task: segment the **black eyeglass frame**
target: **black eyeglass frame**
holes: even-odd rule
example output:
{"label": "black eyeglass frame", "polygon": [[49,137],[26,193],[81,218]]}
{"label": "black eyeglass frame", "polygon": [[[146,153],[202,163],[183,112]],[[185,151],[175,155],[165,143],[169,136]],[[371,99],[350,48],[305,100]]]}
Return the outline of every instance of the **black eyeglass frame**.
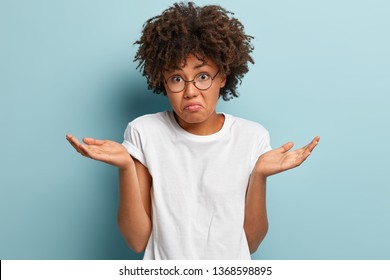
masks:
{"label": "black eyeglass frame", "polygon": [[[172,93],[177,93],[181,92],[186,89],[187,83],[191,82],[197,89],[203,91],[208,89],[212,86],[213,82],[216,77],[220,72],[221,71],[217,71],[217,72],[212,78],[211,76],[211,81],[210,85],[206,88],[201,89],[197,87],[195,80],[195,78],[192,80],[188,80],[188,81],[183,79],[183,80],[185,83],[183,89],[179,91],[172,91],[169,87],[167,81],[168,80],[172,77],[175,76],[181,76],[179,75],[172,75],[165,79],[164,80],[165,83]],[[196,77],[201,74],[205,74],[203,73],[199,73],[199,74],[194,77]]]}

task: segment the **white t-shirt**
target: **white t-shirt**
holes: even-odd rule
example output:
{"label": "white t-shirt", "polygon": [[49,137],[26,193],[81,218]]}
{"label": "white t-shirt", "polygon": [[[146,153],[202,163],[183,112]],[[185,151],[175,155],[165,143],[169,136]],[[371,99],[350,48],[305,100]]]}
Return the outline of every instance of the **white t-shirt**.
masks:
{"label": "white t-shirt", "polygon": [[145,251],[144,259],[250,259],[250,254],[243,226],[244,220],[245,197],[250,175],[258,157],[263,153],[271,149],[267,130],[257,123],[225,114],[225,120],[222,129],[215,134],[204,136],[194,135],[181,128],[176,121],[173,112],[168,111],[140,117],[129,123],[125,132],[123,144],[131,155],[147,167],[152,177],[151,197],[152,201],[152,232]]}

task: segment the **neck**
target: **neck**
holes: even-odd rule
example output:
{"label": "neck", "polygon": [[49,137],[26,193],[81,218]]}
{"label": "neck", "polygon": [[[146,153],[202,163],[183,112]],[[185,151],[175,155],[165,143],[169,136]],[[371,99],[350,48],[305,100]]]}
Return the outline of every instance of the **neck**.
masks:
{"label": "neck", "polygon": [[220,130],[222,129],[225,119],[225,118],[223,114],[217,114],[215,113],[212,115],[205,121],[198,123],[188,123],[179,118],[174,112],[174,114],[175,118],[180,127],[181,127],[188,132],[192,134],[203,136],[210,135],[216,133]]}

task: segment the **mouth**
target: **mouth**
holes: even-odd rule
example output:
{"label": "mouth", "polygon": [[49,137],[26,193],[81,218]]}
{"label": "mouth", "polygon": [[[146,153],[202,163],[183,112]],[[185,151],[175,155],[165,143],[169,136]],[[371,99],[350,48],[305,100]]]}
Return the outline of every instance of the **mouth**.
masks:
{"label": "mouth", "polygon": [[187,104],[184,108],[185,111],[194,112],[201,110],[204,107],[201,104],[197,103],[190,103],[192,104]]}

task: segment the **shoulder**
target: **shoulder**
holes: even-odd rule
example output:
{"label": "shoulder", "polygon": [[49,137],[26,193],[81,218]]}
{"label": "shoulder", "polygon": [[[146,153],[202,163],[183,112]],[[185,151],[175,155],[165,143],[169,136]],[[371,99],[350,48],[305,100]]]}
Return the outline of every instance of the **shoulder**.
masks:
{"label": "shoulder", "polygon": [[160,127],[165,124],[166,125],[169,121],[169,114],[166,110],[165,112],[161,112],[152,114],[148,114],[138,117],[132,121],[128,123],[128,126],[130,126],[138,130],[148,129],[148,130],[152,129],[156,127]]}
{"label": "shoulder", "polygon": [[227,115],[231,120],[231,125],[233,130],[240,131],[238,132],[243,133],[256,134],[260,136],[267,135],[269,134],[268,130],[262,125],[260,123],[242,118],[231,115]]}
{"label": "shoulder", "polygon": [[270,136],[268,130],[264,126],[259,123],[241,118],[232,116],[232,131],[235,136],[235,138],[245,144],[248,148],[252,149],[252,155],[254,155],[253,160],[257,160],[258,157],[263,153],[272,149],[270,143]]}
{"label": "shoulder", "polygon": [[153,141],[163,136],[168,135],[170,130],[169,117],[169,112],[159,112],[161,113],[149,114],[138,117],[132,121],[128,123],[124,133],[124,140],[135,144],[141,147],[141,143],[145,143],[149,141]]}

